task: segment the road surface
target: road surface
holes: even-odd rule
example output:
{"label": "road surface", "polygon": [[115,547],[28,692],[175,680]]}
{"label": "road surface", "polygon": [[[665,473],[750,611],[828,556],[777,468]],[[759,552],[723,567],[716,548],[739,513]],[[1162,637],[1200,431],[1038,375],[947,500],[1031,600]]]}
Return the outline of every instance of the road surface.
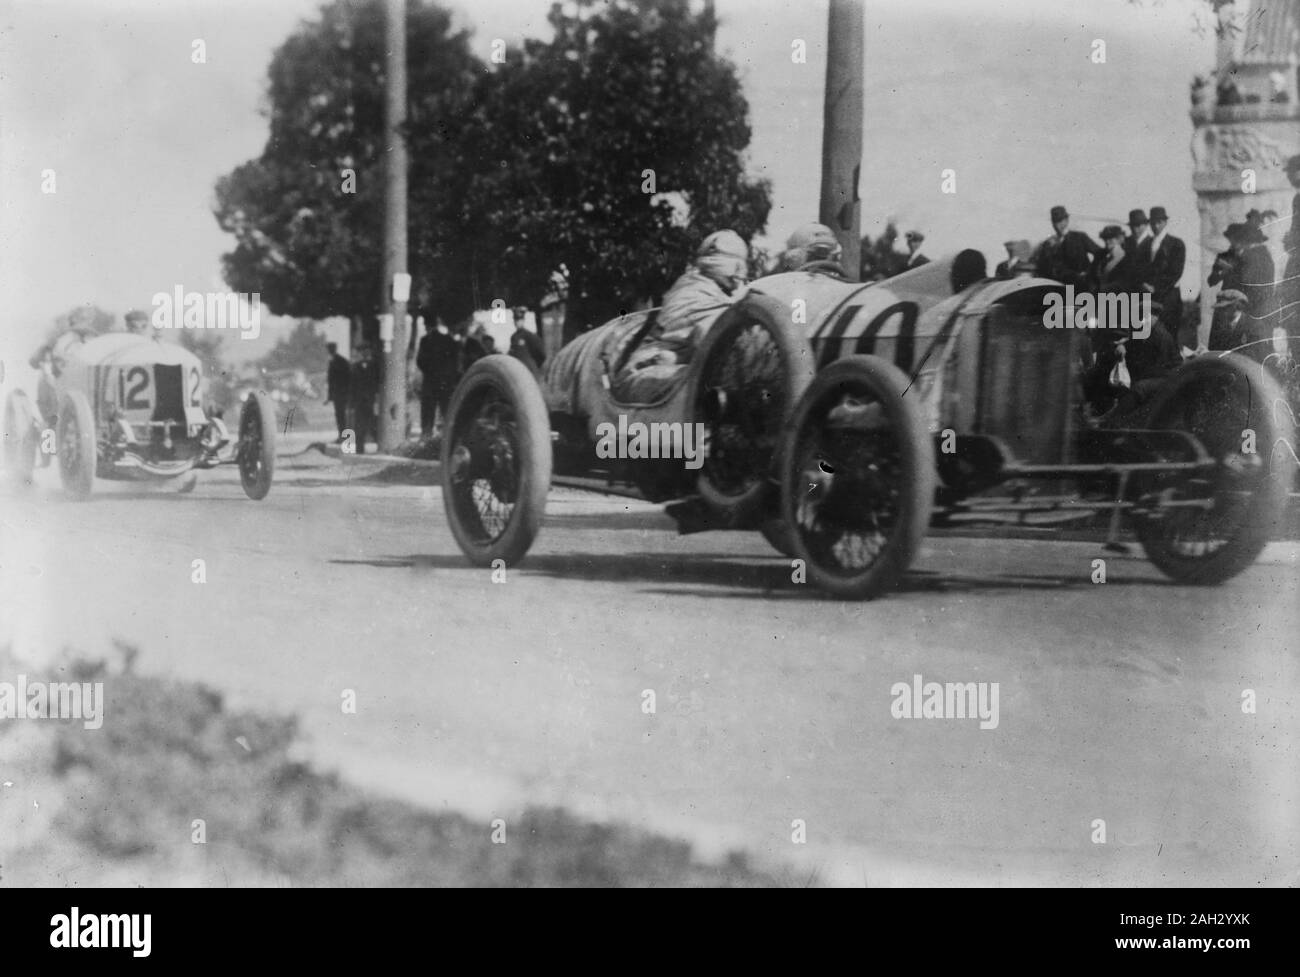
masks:
{"label": "road surface", "polygon": [[[735,848],[838,884],[1300,885],[1300,567],[1295,546],[1272,545],[1261,562],[1227,585],[1207,590],[1169,584],[1139,556],[1104,555],[1096,544],[1033,539],[931,537],[899,593],[868,604],[838,603],[793,580],[790,566],[753,533],[677,537],[657,506],[569,490],[553,491],[546,525],[530,557],[500,582],[463,562],[447,529],[439,489],[364,480],[373,467],[306,454],[285,459],[264,502],[245,500],[232,469],[205,473],[192,495],[100,483],[89,502],[66,501],[47,471],[32,491],[0,494],[4,627],[22,661],[48,660],[64,649],[110,656],[121,643],[139,648],[138,669],[209,683],[235,703],[299,715],[312,762],[376,791],[489,819],[541,803],[690,838],[707,857]],[[998,683],[997,726],[961,718],[898,718],[896,683],[910,684]],[[1106,583],[1092,582],[1097,557],[1107,559]],[[356,695],[355,715],[340,707],[347,689]]]}

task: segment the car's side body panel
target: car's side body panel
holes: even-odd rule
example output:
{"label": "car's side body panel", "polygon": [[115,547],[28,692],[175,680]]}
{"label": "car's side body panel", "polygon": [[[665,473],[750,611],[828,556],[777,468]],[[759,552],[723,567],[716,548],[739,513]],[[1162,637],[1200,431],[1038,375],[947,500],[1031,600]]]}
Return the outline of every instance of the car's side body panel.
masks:
{"label": "car's side body panel", "polygon": [[[1042,463],[1066,463],[1071,457],[1070,441],[1078,399],[1076,372],[1083,338],[1076,330],[1048,330],[1043,324],[1044,296],[1063,291],[1061,284],[1045,279],[984,280],[953,296],[949,282],[952,258],[937,260],[885,282],[863,285],[820,274],[793,272],[758,279],[749,288],[790,309],[790,328],[803,333],[819,369],[844,356],[867,353],[890,360],[914,380],[909,392],[921,399],[929,426],[934,434],[950,428],[959,434],[985,434],[1002,438],[1020,457]],[[626,315],[575,339],[548,361],[543,372],[543,391],[551,414],[573,418],[594,441],[599,424],[627,421],[688,421],[690,382],[681,382],[667,399],[655,405],[623,404],[614,399],[610,389],[615,372],[647,323],[648,312]]]}

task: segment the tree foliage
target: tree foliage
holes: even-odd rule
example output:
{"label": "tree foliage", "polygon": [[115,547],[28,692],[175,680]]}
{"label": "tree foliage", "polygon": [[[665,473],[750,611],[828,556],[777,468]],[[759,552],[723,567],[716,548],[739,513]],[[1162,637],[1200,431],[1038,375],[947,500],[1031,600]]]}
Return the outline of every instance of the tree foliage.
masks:
{"label": "tree foliage", "polygon": [[441,147],[426,143],[429,130],[414,130],[412,196],[421,214],[438,216],[416,229],[420,259],[469,281],[471,305],[484,308],[493,299],[537,305],[561,270],[573,314],[593,324],[641,299],[658,297],[685,266],[695,245],[711,231],[729,226],[748,239],[764,228],[770,206],[768,183],[745,178],[744,155],[750,139],[748,108],[734,67],[714,51],[716,22],[708,8],[698,13],[687,0],[580,0],[551,10],[552,41],[530,40],[477,80],[468,108],[437,132],[441,146],[456,153],[445,183],[423,169]]}
{"label": "tree foliage", "polygon": [[266,371],[291,370],[302,370],[309,373],[324,371],[328,364],[328,354],[315,322],[306,318],[298,320],[288,334],[280,338],[277,342],[258,362],[259,368]]}
{"label": "tree foliage", "polygon": [[[334,314],[365,315],[380,310],[383,248],[385,28],[383,3],[337,0],[322,9],[319,19],[306,23],[273,54],[265,110],[271,133],[262,155],[218,179],[214,212],[220,226],[235,237],[235,249],[223,256],[224,279],[235,290],[261,293],[261,302],[274,313],[321,318]],[[426,144],[439,160],[449,158],[438,146],[438,119],[469,91],[478,63],[470,52],[467,31],[453,29],[450,13],[438,7],[413,0],[407,4],[407,65],[411,123],[427,133]]]}
{"label": "tree foliage", "polygon": [[[409,237],[415,298],[451,323],[497,299],[536,306],[548,291],[568,292],[570,312],[591,323],[661,293],[686,264],[693,248],[711,230],[730,226],[748,239],[764,228],[770,206],[768,185],[744,177],[744,154],[750,138],[747,107],[735,69],[714,51],[715,20],[709,10],[693,11],[689,0],[581,0],[551,9],[552,40],[529,40],[491,67],[478,60],[446,11],[423,0],[408,0],[408,141],[411,152]],[[270,311],[298,316],[367,315],[379,311],[382,277],[384,18],[379,0],[336,0],[285,42],[273,56],[267,100],[271,135],[262,154],[218,180],[214,210],[220,226],[235,237],[235,249],[223,257],[226,281],[237,291],[258,291]],[[355,193],[342,193],[345,169],[356,172]]]}

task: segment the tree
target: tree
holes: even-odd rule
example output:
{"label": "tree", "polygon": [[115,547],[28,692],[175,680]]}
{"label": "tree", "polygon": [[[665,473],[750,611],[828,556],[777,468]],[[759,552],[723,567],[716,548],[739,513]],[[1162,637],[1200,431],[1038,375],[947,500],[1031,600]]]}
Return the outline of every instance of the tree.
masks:
{"label": "tree", "polygon": [[[271,60],[266,110],[271,132],[262,155],[217,180],[214,213],[221,228],[235,236],[235,249],[223,256],[224,278],[233,290],[261,292],[261,301],[275,314],[313,317],[370,315],[379,312],[382,279],[384,8],[380,0],[335,0],[281,45]],[[435,158],[425,163],[435,174],[450,155],[439,146],[445,113],[453,113],[481,66],[469,50],[467,31],[453,31],[449,12],[420,0],[407,0],[407,60],[410,124],[423,132],[422,144]]]}
{"label": "tree", "polygon": [[[748,239],[764,228],[770,207],[769,184],[744,177],[744,154],[750,140],[747,105],[734,66],[713,51],[716,22],[709,5],[695,13],[689,0],[579,0],[552,8],[549,18],[555,37],[550,41],[530,40],[506,53],[505,63],[477,79],[467,111],[448,117],[447,130],[412,129],[412,209],[423,216],[412,230],[418,261],[470,286],[461,303],[484,309],[494,300],[538,306],[560,271],[568,297],[567,335],[632,307],[638,299],[657,298],[685,267],[695,246],[711,231],[729,226]],[[456,153],[452,165],[432,174],[425,167],[443,149]],[[463,307],[444,317],[459,318]]]}
{"label": "tree", "polygon": [[297,321],[291,331],[280,339],[258,362],[259,368],[265,371],[292,370],[302,370],[307,373],[323,372],[328,364],[328,356],[315,322],[304,318]]}

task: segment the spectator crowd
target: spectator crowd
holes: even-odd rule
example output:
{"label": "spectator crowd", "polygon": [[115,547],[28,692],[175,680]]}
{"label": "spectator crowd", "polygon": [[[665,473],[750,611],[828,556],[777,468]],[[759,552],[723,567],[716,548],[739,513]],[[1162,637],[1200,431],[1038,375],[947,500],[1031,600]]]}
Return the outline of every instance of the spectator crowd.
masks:
{"label": "spectator crowd", "polygon": [[[495,340],[481,323],[464,322],[454,331],[429,310],[409,318],[418,341],[414,362],[419,372],[420,434],[426,440],[433,436],[439,423],[445,424],[453,391],[466,371],[478,360],[497,351]],[[371,342],[361,341],[354,344],[351,362],[339,353],[335,343],[325,344],[329,355],[326,403],[333,404],[338,435],[336,442],[344,442],[345,430],[353,430],[355,452],[364,455],[367,442],[378,441],[378,404],[381,391],[381,373],[377,354]],[[506,352],[521,361],[537,377],[546,356],[541,339],[525,325],[528,310],[520,305],[513,310],[514,329]]]}

